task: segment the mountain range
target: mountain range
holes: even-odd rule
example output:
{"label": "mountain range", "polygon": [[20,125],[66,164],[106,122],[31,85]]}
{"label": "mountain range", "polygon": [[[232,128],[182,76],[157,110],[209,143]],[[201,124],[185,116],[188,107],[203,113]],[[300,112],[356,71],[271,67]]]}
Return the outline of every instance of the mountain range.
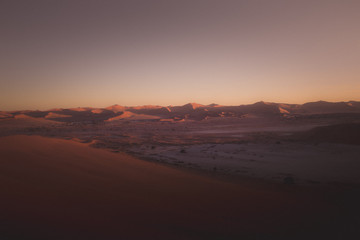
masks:
{"label": "mountain range", "polygon": [[33,111],[29,110],[21,111],[0,111],[0,119],[22,119],[26,118],[31,119],[44,119],[62,122],[102,122],[131,120],[144,121],[173,121],[196,120],[201,120],[210,118],[227,117],[236,117],[240,118],[252,116],[253,117],[267,117],[271,116],[292,117],[317,114],[360,113],[360,101],[336,102],[331,102],[321,101],[302,104],[289,104],[265,102],[261,101],[253,104],[234,106],[224,106],[215,104],[205,105],[194,103],[190,103],[180,106],[160,106],[148,105],[132,107],[114,105],[104,108],[94,108],[88,107],[84,108],[52,109],[45,111]]}

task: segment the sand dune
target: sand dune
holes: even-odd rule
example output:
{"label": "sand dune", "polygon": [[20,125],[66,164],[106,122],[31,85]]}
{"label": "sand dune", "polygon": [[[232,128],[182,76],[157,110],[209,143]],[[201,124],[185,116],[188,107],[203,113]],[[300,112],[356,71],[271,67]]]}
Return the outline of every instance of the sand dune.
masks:
{"label": "sand dune", "polygon": [[126,119],[129,120],[147,120],[156,119],[160,119],[160,117],[151,115],[139,114],[133,113],[128,111],[124,111],[121,115],[114,117],[110,118],[107,120],[105,121],[113,121]]}
{"label": "sand dune", "polygon": [[289,113],[290,112],[285,109],[280,107],[278,108],[280,113],[289,114]]}
{"label": "sand dune", "polygon": [[[296,191],[267,184],[247,182],[240,184],[225,182],[142,161],[121,153],[116,154],[102,150],[90,148],[84,144],[67,140],[52,139],[35,136],[13,136],[0,138],[0,187],[2,194],[0,209],[0,234],[3,239],[221,239],[279,239],[298,235],[302,239],[310,233],[314,236],[331,239],[331,230],[323,231],[330,223],[324,220],[335,218],[335,213],[328,210],[331,205],[327,204],[324,199],[316,194],[305,194],[301,190]],[[315,225],[316,229],[307,228]]]}
{"label": "sand dune", "polygon": [[25,114],[17,114],[19,115],[15,115],[14,118],[17,119],[34,119],[34,118]]}
{"label": "sand dune", "polygon": [[71,115],[67,115],[55,113],[54,112],[50,112],[44,117],[47,118],[58,118],[71,117]]}
{"label": "sand dune", "polygon": [[196,109],[204,107],[204,105],[196,103],[190,103],[186,104],[182,106],[169,106],[168,108],[173,112],[183,112],[196,110]]}
{"label": "sand dune", "polygon": [[122,106],[116,104],[116,105],[111,106],[104,108],[107,110],[113,111],[115,113],[121,112],[126,110],[126,107]]}
{"label": "sand dune", "polygon": [[96,114],[100,114],[105,110],[101,109],[94,109],[90,111],[93,113]]}

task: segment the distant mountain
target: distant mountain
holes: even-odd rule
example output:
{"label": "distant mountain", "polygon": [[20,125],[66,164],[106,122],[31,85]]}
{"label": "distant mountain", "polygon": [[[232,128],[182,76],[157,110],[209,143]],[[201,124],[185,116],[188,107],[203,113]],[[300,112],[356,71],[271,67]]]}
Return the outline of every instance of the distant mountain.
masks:
{"label": "distant mountain", "polygon": [[119,120],[153,120],[151,121],[160,120],[174,121],[189,120],[201,120],[210,118],[231,117],[235,118],[260,117],[281,117],[304,116],[318,114],[335,114],[360,113],[360,102],[355,101],[343,102],[329,102],[321,101],[302,104],[290,104],[265,102],[261,101],[253,104],[234,106],[223,106],[216,104],[204,105],[196,103],[190,103],[180,106],[166,106],[168,107],[153,105],[138,106],[130,107],[117,105],[113,105],[105,108],[92,108],[88,107],[84,108],[57,109],[53,109],[46,111],[14,111],[10,112],[0,111],[0,119],[13,119],[11,118],[22,119],[50,119],[55,121],[66,122],[99,123],[99,122]]}
{"label": "distant mountain", "polygon": [[333,102],[320,101],[316,102],[311,102],[303,104],[300,108],[301,113],[341,113],[352,112],[356,112],[360,110],[360,107],[358,103],[354,102],[353,103],[349,102]]}
{"label": "distant mountain", "polygon": [[182,106],[171,106],[167,107],[172,111],[170,112],[184,112],[196,110],[196,109],[205,107],[205,106],[200,104],[194,103],[190,103],[186,104]]}

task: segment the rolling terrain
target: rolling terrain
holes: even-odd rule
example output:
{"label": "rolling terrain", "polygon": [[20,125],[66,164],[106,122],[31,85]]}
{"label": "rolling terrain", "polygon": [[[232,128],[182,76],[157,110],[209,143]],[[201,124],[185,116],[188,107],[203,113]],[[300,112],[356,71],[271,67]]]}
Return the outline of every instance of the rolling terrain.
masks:
{"label": "rolling terrain", "polygon": [[128,107],[116,105],[105,108],[91,108],[53,109],[46,111],[13,111],[0,113],[0,188],[2,192],[0,224],[0,239],[21,239],[205,239],[350,239],[359,235],[360,167],[360,106],[359,102],[328,103],[320,101],[301,105],[258,102],[250,105],[230,106],[191,104],[180,106],[150,106]]}

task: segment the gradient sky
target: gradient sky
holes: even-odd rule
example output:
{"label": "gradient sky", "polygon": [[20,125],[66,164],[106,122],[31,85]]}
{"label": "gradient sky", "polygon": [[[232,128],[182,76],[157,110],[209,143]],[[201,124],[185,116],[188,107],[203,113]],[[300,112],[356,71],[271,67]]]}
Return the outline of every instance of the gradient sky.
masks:
{"label": "gradient sky", "polygon": [[83,106],[104,107],[115,104],[130,105],[156,104],[161,105],[180,105],[190,102],[236,105],[263,101],[298,103],[321,100],[334,101],[360,100],[360,1],[356,0],[249,0],[245,1],[213,0],[71,0],[1,0],[0,5],[0,110],[31,109],[46,109],[56,107],[74,107]]}

